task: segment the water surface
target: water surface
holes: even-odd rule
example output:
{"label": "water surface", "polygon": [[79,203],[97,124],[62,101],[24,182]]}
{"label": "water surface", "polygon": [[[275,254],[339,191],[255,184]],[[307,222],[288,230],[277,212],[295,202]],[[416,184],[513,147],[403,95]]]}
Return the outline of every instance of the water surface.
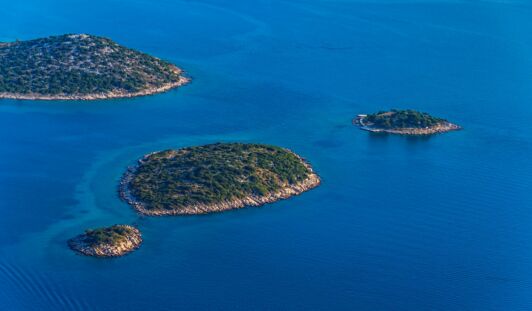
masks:
{"label": "water surface", "polygon": [[[335,1],[328,0],[244,1],[115,1],[87,0],[12,1],[0,0],[0,40],[30,39],[60,33],[88,33],[110,37],[120,43],[172,61],[186,70],[193,83],[165,94],[134,99],[87,102],[51,102],[0,100],[0,310],[282,310],[521,310],[532,309],[532,212],[531,205],[532,97],[532,6],[525,1]],[[295,198],[266,206],[206,216],[155,218],[140,217],[116,196],[116,185],[125,168],[147,152],[222,141],[269,143],[290,148],[308,159],[323,178],[322,186]],[[372,135],[350,126],[353,115],[389,108],[416,108],[462,124],[465,130],[427,138]],[[76,255],[67,248],[65,241],[87,228],[132,222],[143,231],[145,243],[138,251],[119,259],[101,260]]]}

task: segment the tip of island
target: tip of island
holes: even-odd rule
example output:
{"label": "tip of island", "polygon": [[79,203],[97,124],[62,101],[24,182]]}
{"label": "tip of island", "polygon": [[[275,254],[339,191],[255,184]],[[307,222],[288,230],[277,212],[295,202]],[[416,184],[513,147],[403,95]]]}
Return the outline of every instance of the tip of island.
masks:
{"label": "tip of island", "polygon": [[447,132],[461,129],[461,127],[446,120],[441,118],[434,117],[426,113],[413,110],[399,110],[393,109],[389,111],[382,111],[372,114],[360,114],[353,120],[353,124],[358,125],[361,129],[372,132],[378,132],[405,135],[428,135]]}
{"label": "tip of island", "polygon": [[143,96],[167,91],[185,84],[189,82],[189,78],[185,77],[181,69],[168,62],[141,52],[122,46],[107,38],[84,34],[67,34],[31,40],[0,43],[0,98],[35,100],[91,100]]}
{"label": "tip of island", "polygon": [[301,157],[289,150],[280,147],[258,144],[226,143],[214,144],[150,153],[138,161],[137,165],[130,167],[122,178],[119,189],[120,197],[131,205],[141,214],[154,216],[171,215],[188,215],[218,212],[250,206],[258,206],[294,196],[320,185],[320,179],[309,164]]}
{"label": "tip of island", "polygon": [[142,242],[141,234],[138,229],[128,225],[113,225],[115,226],[87,230],[83,233],[69,240],[68,244],[71,249],[84,255],[98,257],[115,257],[124,255],[138,248]]}

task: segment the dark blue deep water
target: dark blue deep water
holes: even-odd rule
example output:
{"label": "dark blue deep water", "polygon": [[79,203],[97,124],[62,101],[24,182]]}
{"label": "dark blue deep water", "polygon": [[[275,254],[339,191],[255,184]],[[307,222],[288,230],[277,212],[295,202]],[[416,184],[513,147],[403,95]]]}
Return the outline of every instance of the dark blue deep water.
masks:
{"label": "dark blue deep water", "polygon": [[[0,310],[532,310],[532,4],[525,0],[442,1],[270,0],[194,0],[178,1],[42,0],[16,1],[0,0],[0,42],[65,33],[89,33],[113,38],[117,42],[172,61],[187,71],[194,83],[169,93],[136,99],[87,102],[37,102],[0,100]],[[262,207],[197,217],[141,218],[116,197],[116,185],[125,168],[147,152],[220,141],[258,142],[286,146],[307,158],[323,178],[322,186],[299,197]],[[458,122],[465,130],[427,138],[370,135],[350,125],[353,115],[389,108],[415,108]],[[64,242],[86,228],[131,222],[143,230],[145,243],[138,251],[119,259],[103,260],[75,255]]]}

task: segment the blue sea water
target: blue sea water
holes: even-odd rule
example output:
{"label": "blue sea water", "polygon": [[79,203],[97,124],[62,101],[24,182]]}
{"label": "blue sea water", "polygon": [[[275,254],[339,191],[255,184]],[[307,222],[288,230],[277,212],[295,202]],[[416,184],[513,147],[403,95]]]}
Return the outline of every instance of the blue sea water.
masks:
{"label": "blue sea water", "polygon": [[[37,102],[0,100],[0,310],[532,310],[532,93],[532,5],[528,1],[496,0],[385,1],[335,0],[188,0],[180,1],[56,0],[0,1],[0,42],[66,33],[88,33],[110,37],[120,43],[172,61],[182,67],[193,80],[192,84],[164,94],[134,99],[87,102]],[[270,143],[290,148],[309,160],[324,180],[320,187],[292,199],[265,206],[205,216],[154,218],[140,217],[116,196],[117,183],[125,168],[146,152],[221,141]],[[425,138],[372,135],[350,125],[353,115],[391,108],[414,108],[453,120],[465,128],[461,131]],[[138,251],[118,259],[104,260],[76,255],[67,248],[66,240],[86,229],[118,223],[135,223],[143,232],[145,242]]]}

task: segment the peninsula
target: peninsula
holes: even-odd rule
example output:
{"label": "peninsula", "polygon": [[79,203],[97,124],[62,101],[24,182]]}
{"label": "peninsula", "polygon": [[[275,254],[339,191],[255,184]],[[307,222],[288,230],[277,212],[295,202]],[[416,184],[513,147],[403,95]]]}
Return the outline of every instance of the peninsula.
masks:
{"label": "peninsula", "polygon": [[373,132],[381,132],[404,135],[427,135],[457,130],[461,129],[461,127],[446,120],[432,116],[426,113],[412,110],[393,110],[387,111],[381,111],[373,114],[365,115],[359,115],[353,120],[353,124],[358,125],[361,129]]}
{"label": "peninsula", "polygon": [[114,257],[124,255],[138,248],[142,242],[141,234],[139,230],[129,225],[115,225],[110,227],[88,230],[83,234],[77,236],[69,240],[68,244],[71,249],[87,256],[104,257]]}
{"label": "peninsula", "polygon": [[218,212],[250,206],[258,206],[294,196],[320,185],[320,179],[305,160],[289,150],[274,146],[255,144],[229,143],[217,143],[208,145],[156,152],[146,155],[134,166],[129,168],[122,178],[119,189],[120,196],[140,213],[153,216],[199,214]]}
{"label": "peninsula", "polygon": [[189,79],[183,76],[182,70],[170,63],[146,54],[122,46],[107,38],[83,34],[70,34],[31,40],[0,43],[0,98],[36,100],[90,100],[141,96],[163,92],[187,83]]}

